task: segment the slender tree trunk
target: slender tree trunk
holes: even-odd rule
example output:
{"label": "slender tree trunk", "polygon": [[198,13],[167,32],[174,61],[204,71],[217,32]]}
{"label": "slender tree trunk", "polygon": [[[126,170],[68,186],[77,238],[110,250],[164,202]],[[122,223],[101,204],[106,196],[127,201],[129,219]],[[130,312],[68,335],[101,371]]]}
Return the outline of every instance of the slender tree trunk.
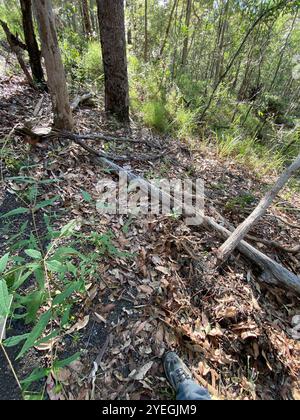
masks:
{"label": "slender tree trunk", "polygon": [[148,46],[149,48],[148,41],[148,0],[145,0],[145,29],[144,27],[145,32],[144,51],[144,61],[147,62],[148,60]]}
{"label": "slender tree trunk", "polygon": [[33,79],[36,83],[42,87],[46,87],[44,77],[44,75],[41,63],[41,56],[35,34],[34,29],[32,14],[32,4],[31,0],[20,0],[21,9],[22,13],[22,18],[24,34],[26,44],[29,56],[30,63]]}
{"label": "slender tree trunk", "polygon": [[190,23],[191,19],[192,5],[192,0],[187,0],[186,17],[185,24],[186,28],[186,32],[185,36],[184,41],[182,56],[182,66],[185,66],[187,62],[188,55],[189,35]]}
{"label": "slender tree trunk", "polygon": [[88,0],[82,0],[82,10],[84,27],[85,33],[88,36],[86,37],[90,37],[92,33],[92,28],[91,19],[90,15],[89,4]]}
{"label": "slender tree trunk", "polygon": [[278,63],[272,80],[270,85],[269,90],[271,91],[274,86],[281,67],[282,62],[284,57],[285,52],[288,46],[290,38],[293,32],[298,15],[298,10],[295,14],[290,30],[287,37],[286,38],[285,43],[281,51]]}
{"label": "slender tree trunk", "polygon": [[224,55],[224,45],[225,35],[228,24],[227,20],[229,8],[229,4],[230,0],[227,0],[227,1],[224,7],[224,12],[222,15],[220,25],[218,40],[217,47],[217,56],[215,70],[215,84],[217,84],[223,71]]}
{"label": "slender tree trunk", "polygon": [[48,85],[50,92],[52,101],[54,117],[54,127],[60,129],[72,130],[73,126],[73,120],[70,105],[65,74],[58,42],[55,24],[55,19],[51,0],[34,0],[34,5],[36,13],[42,47],[42,51],[45,61],[48,80]]}
{"label": "slender tree trunk", "polygon": [[281,2],[270,8],[261,13],[258,17],[249,28],[244,37],[238,48],[231,59],[226,69],[220,77],[218,82],[214,88],[212,93],[210,96],[207,104],[203,110],[199,118],[199,121],[202,122],[207,112],[210,108],[217,92],[221,84],[226,78],[233,66],[236,60],[242,51],[248,39],[255,29],[260,23],[262,20],[277,10],[279,10],[286,5],[286,1],[282,0]]}
{"label": "slender tree trunk", "polygon": [[127,63],[126,40],[125,29],[124,0],[97,0],[102,52],[104,66],[105,80],[105,102],[106,112],[113,114],[121,121],[125,122],[129,122],[129,93]]}
{"label": "slender tree trunk", "polygon": [[173,18],[174,12],[178,3],[178,0],[174,0],[170,15],[168,22],[168,23],[165,35],[160,51],[159,57],[161,58],[163,54],[167,41],[170,31]]}

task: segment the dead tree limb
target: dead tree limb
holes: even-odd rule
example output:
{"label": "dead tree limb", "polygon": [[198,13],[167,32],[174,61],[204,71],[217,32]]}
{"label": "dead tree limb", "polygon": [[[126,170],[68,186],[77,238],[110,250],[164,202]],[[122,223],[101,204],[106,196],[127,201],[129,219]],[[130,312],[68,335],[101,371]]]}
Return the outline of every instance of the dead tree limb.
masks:
{"label": "dead tree limb", "polygon": [[300,154],[296,159],[281,175],[278,179],[271,190],[265,195],[256,208],[248,217],[232,234],[227,240],[219,249],[217,252],[217,258],[219,263],[226,261],[229,256],[234,250],[241,241],[247,234],[251,229],[256,222],[264,215],[269,207],[272,203],[275,198],[280,191],[286,184],[290,178],[294,173],[300,169]]}
{"label": "dead tree limb", "polygon": [[154,161],[159,159],[164,156],[165,156],[165,151],[161,152],[163,153],[157,154],[152,156],[139,154],[139,156],[114,156],[101,152],[95,150],[82,141],[81,139],[75,136],[74,138],[66,137],[72,140],[77,144],[90,153],[100,158],[104,158],[109,160],[109,159],[117,162],[134,161]]}
{"label": "dead tree limb", "polygon": [[[284,288],[300,295],[300,278],[296,275],[285,268],[246,242],[242,241],[238,244],[237,248],[240,252],[259,267],[260,267],[263,273],[260,280],[269,284]],[[205,217],[204,222],[207,228],[213,229],[215,231],[222,237],[226,239],[231,236],[231,231],[220,225],[211,218],[209,217]]]}
{"label": "dead tree limb", "polygon": [[247,234],[245,238],[250,240],[251,241],[263,244],[270,247],[275,248],[282,251],[287,253],[296,254],[300,252],[300,245],[299,245],[292,247],[285,246],[276,241],[263,239],[252,235]]}
{"label": "dead tree limb", "polygon": [[84,102],[93,97],[93,94],[91,93],[86,93],[88,94],[80,95],[76,96],[71,104],[71,110],[73,111],[77,109],[80,104]]}
{"label": "dead tree limb", "polygon": [[[261,281],[274,286],[281,287],[300,295],[300,278],[246,242],[243,241],[238,244],[238,250],[251,261],[257,265],[262,270],[262,274],[259,279]],[[156,196],[160,201],[164,198],[172,203],[174,207],[183,205],[174,198],[143,178],[137,176],[131,171],[127,171],[115,163],[105,158],[98,158],[98,162],[107,167],[114,172],[119,173],[124,171],[127,175],[129,180],[137,181],[139,186],[145,193],[149,193],[151,191],[152,196]],[[220,225],[212,218],[203,214],[201,211],[197,211],[197,215],[203,220],[203,227],[209,230],[215,231],[221,237],[226,239],[231,236],[231,231]],[[188,214],[195,214],[195,208],[191,209],[185,209]]]}
{"label": "dead tree limb", "polygon": [[276,215],[272,215],[270,216],[274,217],[279,220],[284,224],[292,228],[296,229],[300,229],[300,225],[299,225],[292,223],[291,223],[280,216]]}

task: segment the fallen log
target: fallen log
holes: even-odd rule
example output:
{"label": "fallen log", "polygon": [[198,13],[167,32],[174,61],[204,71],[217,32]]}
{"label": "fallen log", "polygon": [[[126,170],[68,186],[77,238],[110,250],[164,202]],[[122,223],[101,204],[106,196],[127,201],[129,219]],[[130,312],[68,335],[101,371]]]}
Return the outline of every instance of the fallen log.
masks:
{"label": "fallen log", "polygon": [[[242,241],[237,246],[238,250],[252,262],[262,270],[262,274],[259,278],[262,282],[288,290],[300,295],[300,277],[285,268],[246,242]],[[170,200],[174,207],[181,206],[182,203],[176,202],[175,198],[164,192],[154,185],[143,178],[136,175],[132,172],[124,169],[115,163],[105,158],[98,158],[99,163],[107,167],[111,170],[117,173],[123,172],[127,174],[129,180],[136,181],[139,183],[139,187],[147,194],[150,190],[161,201],[164,197]],[[197,215],[203,220],[203,227],[209,230],[213,230],[220,236],[225,239],[231,236],[231,231],[220,225],[212,218],[203,214],[201,211],[197,211]],[[195,213],[195,209],[186,209],[186,214],[190,215]]]}
{"label": "fallen log", "polygon": [[270,247],[275,248],[281,251],[292,254],[298,254],[300,251],[300,245],[299,245],[292,247],[285,246],[277,242],[276,241],[263,239],[252,235],[247,234],[245,237],[245,238],[250,240],[254,242],[260,243]]}
{"label": "fallen log", "polygon": [[256,222],[264,215],[269,207],[272,203],[275,198],[280,191],[287,183],[293,174],[300,169],[300,154],[296,159],[281,175],[278,179],[271,190],[264,196],[258,205],[255,209],[247,218],[230,236],[222,246],[218,249],[217,254],[217,259],[219,264],[224,262],[234,250],[251,229]]}
{"label": "fallen log", "polygon": [[[44,141],[58,139],[66,139],[74,141],[81,140],[97,140],[105,142],[126,143],[142,145],[146,145],[151,148],[155,147],[155,144],[151,144],[146,140],[136,140],[125,137],[115,137],[101,133],[96,133],[78,134],[72,133],[67,131],[54,129],[50,127],[36,127],[34,128],[30,127],[30,124],[24,124],[24,125],[15,130],[16,134],[24,137],[28,136],[35,139],[38,142],[43,143]],[[39,103],[37,109],[34,113],[35,117],[39,109]]]}

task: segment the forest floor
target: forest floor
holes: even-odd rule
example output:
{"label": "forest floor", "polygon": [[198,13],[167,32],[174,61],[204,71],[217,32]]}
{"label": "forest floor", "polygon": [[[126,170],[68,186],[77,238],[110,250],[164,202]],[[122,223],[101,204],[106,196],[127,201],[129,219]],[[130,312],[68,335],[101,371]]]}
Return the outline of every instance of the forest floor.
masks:
{"label": "forest floor", "polygon": [[[47,149],[33,150],[16,136],[10,136],[11,153],[3,158],[1,171],[5,178],[23,171],[17,168],[34,164],[26,173],[38,179],[59,178],[61,182],[52,184],[42,192],[47,199],[59,195],[60,199],[53,210],[57,214],[56,225],[62,225],[74,218],[79,219],[81,232],[113,233],[115,247],[133,256],[99,256],[98,277],[89,280],[88,295],[79,303],[74,316],[79,326],[78,333],[65,337],[58,345],[59,354],[69,356],[80,349],[81,359],[61,371],[59,378],[63,386],[58,396],[48,393],[48,398],[73,399],[174,399],[173,394],[164,377],[161,358],[166,350],[175,349],[189,365],[197,380],[208,388],[216,399],[300,399],[300,342],[291,337],[292,318],[300,313],[300,300],[291,293],[259,283],[257,269],[236,252],[219,271],[215,278],[210,279],[205,272],[209,256],[222,243],[216,235],[200,227],[189,227],[181,217],[163,216],[131,217],[116,215],[102,215],[97,213],[94,202],[83,201],[81,190],[87,191],[96,201],[96,183],[104,177],[114,178],[76,145],[69,143],[49,145]],[[134,138],[151,140],[165,149],[164,158],[156,162],[126,162],[125,167],[147,177],[184,178],[188,172],[190,179],[202,178],[205,182],[207,214],[212,204],[234,226],[244,220],[274,180],[271,176],[262,177],[232,160],[220,159],[213,146],[189,145],[167,137],[161,138],[148,130],[135,127],[130,134]],[[15,125],[32,119],[33,111],[43,95],[44,101],[37,119],[40,125],[48,125],[50,113],[49,96],[33,91],[18,77],[8,78],[2,75],[0,79],[0,138],[2,143]],[[293,246],[299,244],[300,206],[300,195],[286,188],[252,233],[257,236]],[[105,119],[102,108],[82,106],[76,112],[76,132],[108,132],[114,135],[129,134]],[[18,375],[23,379],[35,365],[47,366],[48,352],[32,349],[22,361],[15,365]],[[18,399],[18,393],[2,355],[0,361],[0,399]],[[255,244],[271,257],[298,274],[300,267],[300,255],[293,255]],[[14,181],[1,182],[0,191],[1,214],[18,205]],[[1,256],[6,249],[6,242],[22,222],[18,216],[9,224],[0,224]],[[20,323],[13,322],[7,332],[8,336],[22,333]],[[114,154],[125,154],[125,145],[114,146]],[[278,216],[299,227],[292,228],[280,220]],[[100,366],[93,379],[94,361]],[[41,236],[43,231],[42,222],[39,226]],[[140,145],[134,150],[138,154]]]}

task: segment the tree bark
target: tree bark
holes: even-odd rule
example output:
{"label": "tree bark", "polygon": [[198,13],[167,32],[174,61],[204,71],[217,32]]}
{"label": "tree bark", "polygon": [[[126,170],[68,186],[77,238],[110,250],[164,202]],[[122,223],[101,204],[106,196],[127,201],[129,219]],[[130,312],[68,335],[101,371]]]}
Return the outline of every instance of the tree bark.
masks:
{"label": "tree bark", "polygon": [[93,31],[92,30],[92,26],[89,8],[89,5],[88,0],[82,0],[82,9],[84,28],[87,37],[90,37]]}
{"label": "tree bark", "polygon": [[129,90],[127,64],[126,39],[125,30],[124,0],[97,0],[102,52],[104,66],[105,80],[105,104],[106,112],[112,114],[120,121],[125,122],[129,122]]}
{"label": "tree bark", "polygon": [[164,51],[167,41],[170,31],[173,18],[174,13],[177,5],[178,4],[178,0],[174,0],[170,15],[168,22],[167,28],[166,30],[164,39],[160,50],[159,57],[160,59],[163,55]]}
{"label": "tree bark", "polygon": [[182,66],[185,66],[187,62],[188,55],[189,35],[190,24],[192,8],[192,0],[187,0],[186,16],[185,23],[186,28],[186,32],[184,40],[182,56]]}
{"label": "tree bark", "polygon": [[260,202],[256,208],[249,216],[233,233],[229,238],[219,249],[217,253],[217,257],[220,262],[224,262],[237,246],[243,239],[251,229],[256,222],[264,215],[276,196],[279,192],[286,184],[290,178],[296,171],[300,169],[300,154],[297,159],[284,171],[277,181],[273,187],[265,196]]}
{"label": "tree bark", "polygon": [[144,44],[144,61],[147,62],[148,60],[148,0],[145,0],[145,25],[144,29],[145,33],[144,35],[145,39]]}
{"label": "tree bark", "polygon": [[31,0],[20,0],[21,9],[22,13],[22,19],[24,35],[28,53],[29,57],[30,65],[34,82],[38,84],[42,88],[46,88],[43,71],[41,63],[41,56],[35,34],[34,29],[32,14],[32,4]]}
{"label": "tree bark", "polygon": [[35,8],[42,47],[42,51],[44,58],[47,72],[48,82],[52,102],[54,117],[54,128],[61,129],[72,130],[73,126],[73,119],[69,101],[69,97],[64,69],[58,42],[56,30],[54,13],[53,12],[51,0],[34,0],[34,4]]}

